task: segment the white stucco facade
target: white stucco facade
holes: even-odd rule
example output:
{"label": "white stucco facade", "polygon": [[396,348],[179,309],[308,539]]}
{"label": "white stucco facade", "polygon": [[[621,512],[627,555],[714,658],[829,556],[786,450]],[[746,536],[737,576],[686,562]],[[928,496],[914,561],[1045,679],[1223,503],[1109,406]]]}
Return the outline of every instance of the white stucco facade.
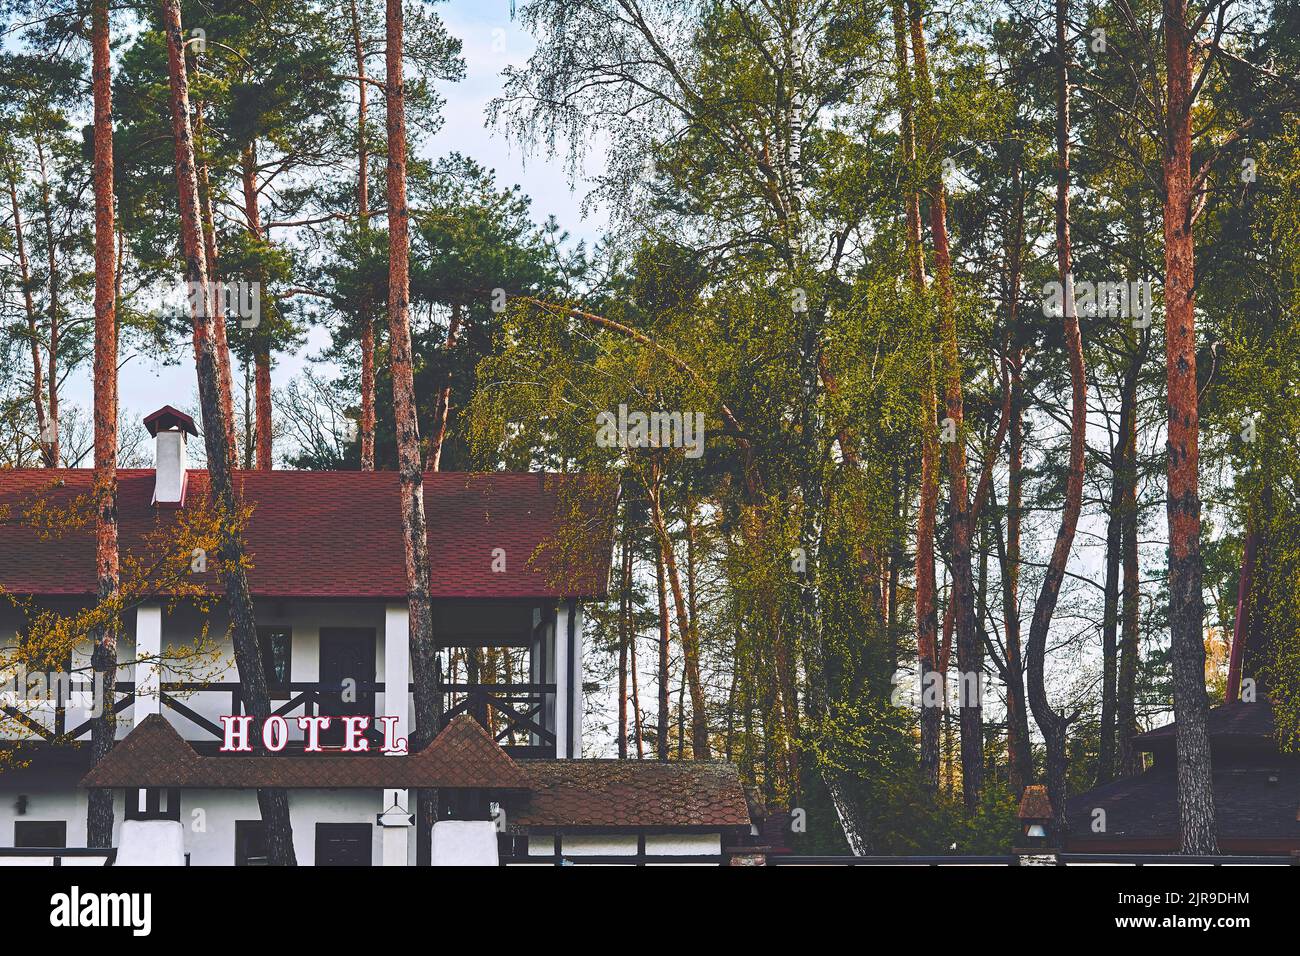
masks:
{"label": "white stucco facade", "polygon": [[[118,646],[120,682],[134,697],[118,716],[119,739],[150,714],[159,714],[202,753],[214,753],[219,741],[210,728],[231,712],[238,676],[226,623],[219,612],[207,619],[196,610],[146,605],[126,617]],[[442,640],[464,646],[511,646],[527,654],[523,680],[548,689],[538,704],[537,722],[555,735],[553,749],[533,731],[514,737],[531,755],[578,759],[582,753],[583,618],[579,601],[445,603],[435,609],[435,631]],[[404,602],[258,601],[254,603],[258,625],[288,635],[288,680],[272,690],[272,708],[283,708],[305,688],[323,682],[322,639],[341,630],[373,637],[373,658],[364,638],[361,681],[375,681],[373,715],[398,717],[397,737],[409,736],[414,716],[410,692],[409,619]],[[393,789],[294,789],[287,791],[298,865],[328,862],[374,865],[414,865],[413,792]],[[260,812],[254,790],[182,789],[174,821],[128,821],[124,805],[127,792],[115,791],[114,846],[124,854],[123,863],[178,859],[191,866],[225,866],[259,862]],[[86,848],[87,790],[77,785],[88,763],[69,749],[44,744],[28,768],[0,773],[0,865],[51,865],[52,856],[15,854],[20,834],[59,832],[41,824],[61,824],[64,847]],[[722,839],[717,832],[585,833],[578,829],[562,834],[562,858],[623,857],[653,864],[653,856],[718,858]],[[493,823],[451,820],[472,825],[444,827],[434,862],[491,865],[498,857]],[[46,727],[54,726],[54,703],[34,703],[13,692],[0,697]],[[529,839],[527,856],[554,863],[554,835],[540,834]],[[14,641],[22,622],[8,607],[0,609],[0,645]],[[63,727],[70,732],[87,721],[90,712],[73,700],[66,708]],[[40,742],[39,736],[10,720],[0,724],[9,738]],[[309,711],[302,703],[286,711],[292,743],[304,737],[293,718]],[[60,857],[60,865],[102,865],[102,857]],[[74,653],[71,667],[89,673],[89,647]],[[226,684],[225,689],[191,690],[180,684]]]}

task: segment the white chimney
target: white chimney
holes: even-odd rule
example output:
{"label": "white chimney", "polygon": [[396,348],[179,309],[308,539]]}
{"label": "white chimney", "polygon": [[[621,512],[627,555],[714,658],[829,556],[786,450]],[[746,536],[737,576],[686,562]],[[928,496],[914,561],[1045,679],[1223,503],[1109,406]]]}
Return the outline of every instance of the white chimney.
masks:
{"label": "white chimney", "polygon": [[182,504],[185,498],[187,467],[187,435],[198,435],[192,418],[170,406],[166,406],[146,417],[144,424],[155,438],[155,489],[153,504]]}
{"label": "white chimney", "polygon": [[182,503],[184,496],[187,465],[186,436],[184,431],[178,429],[158,432],[155,438],[156,447],[155,468],[155,484],[154,503]]}

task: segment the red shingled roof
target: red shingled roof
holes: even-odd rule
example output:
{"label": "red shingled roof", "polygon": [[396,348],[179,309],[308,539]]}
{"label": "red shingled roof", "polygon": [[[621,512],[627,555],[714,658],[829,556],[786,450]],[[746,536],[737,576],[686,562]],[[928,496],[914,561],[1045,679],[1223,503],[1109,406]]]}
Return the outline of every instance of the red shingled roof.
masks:
{"label": "red shingled roof", "polygon": [[683,761],[583,760],[523,760],[518,763],[530,781],[529,793],[507,812],[511,828],[544,829],[585,827],[689,830],[694,829],[749,829],[751,821],[747,800],[735,765],[723,762]]}
{"label": "red shingled roof", "polygon": [[203,756],[197,753],[161,715],[149,715],[81,780],[84,787],[243,789],[270,786],[301,789],[459,788],[510,790],[525,788],[530,784],[519,768],[473,719],[464,715],[454,718],[424,751],[406,756],[337,753]]}
{"label": "red shingled roof", "polygon": [[[616,487],[591,477],[530,473],[429,473],[424,476],[433,598],[508,598],[597,597],[607,593]],[[236,480],[253,512],[245,536],[252,563],[248,578],[255,597],[404,599],[407,594],[397,475],[393,472],[253,471],[237,473]],[[94,537],[90,526],[44,539],[24,516],[38,498],[61,506],[91,490],[92,471],[83,469],[0,470],[0,588],[16,594],[85,596],[95,593]],[[144,536],[175,519],[175,507],[153,507],[154,474],[151,469],[119,470],[120,541],[124,551],[141,554]],[[563,555],[549,547],[531,561],[540,544],[553,541],[576,503],[580,510],[580,544]],[[190,470],[187,495],[191,501],[208,493],[207,471]],[[497,548],[504,549],[505,571],[492,570]]]}

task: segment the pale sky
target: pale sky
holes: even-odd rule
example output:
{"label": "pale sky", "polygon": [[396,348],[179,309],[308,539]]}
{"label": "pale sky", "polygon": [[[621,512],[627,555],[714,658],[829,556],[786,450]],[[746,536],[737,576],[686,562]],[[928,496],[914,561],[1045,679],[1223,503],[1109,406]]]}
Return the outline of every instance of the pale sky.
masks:
{"label": "pale sky", "polygon": [[[457,151],[496,171],[499,186],[520,185],[533,202],[533,220],[541,224],[552,214],[575,242],[585,239],[590,247],[605,223],[598,211],[584,221],[580,208],[587,189],[581,181],[571,190],[563,157],[552,160],[541,154],[526,156],[518,143],[508,142],[503,134],[485,127],[486,104],[501,91],[501,71],[508,65],[523,65],[534,47],[531,37],[510,17],[509,0],[486,2],[453,0],[436,8],[452,35],[462,39],[467,76],[461,82],[439,84],[446,101],[443,128],[420,151],[429,159]],[[121,369],[119,384],[120,404],[124,412],[143,416],[163,404],[186,406],[196,397],[196,378],[191,354],[184,348],[180,364],[165,365],[147,356],[135,355]],[[282,388],[302,370],[309,356],[320,353],[329,341],[325,329],[313,328],[305,348],[294,354],[277,354],[272,387]],[[91,368],[88,362],[69,378],[62,396],[87,410],[91,404]]]}

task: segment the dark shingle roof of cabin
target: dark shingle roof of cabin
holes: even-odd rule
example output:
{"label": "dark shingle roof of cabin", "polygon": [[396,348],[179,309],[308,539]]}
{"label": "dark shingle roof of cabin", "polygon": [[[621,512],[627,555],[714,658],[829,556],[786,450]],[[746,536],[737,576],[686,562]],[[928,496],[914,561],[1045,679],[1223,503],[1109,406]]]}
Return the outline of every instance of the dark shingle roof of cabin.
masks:
{"label": "dark shingle roof of cabin", "polygon": [[[1159,766],[1138,775],[1117,780],[1070,799],[1067,806],[1071,829],[1070,849],[1086,850],[1088,844],[1167,840],[1176,849],[1178,842],[1178,815],[1176,770]],[[1267,766],[1263,761],[1245,766],[1229,766],[1214,770],[1213,774],[1218,832],[1221,845],[1235,841],[1268,841],[1280,846],[1300,847],[1300,758],[1278,755]],[[1105,833],[1093,833],[1094,810],[1105,810]]]}
{"label": "dark shingle roof of cabin", "polygon": [[471,717],[463,715],[452,720],[429,746],[417,754],[405,756],[329,753],[294,755],[199,755],[161,715],[151,715],[114,747],[81,781],[85,787],[242,789],[271,786],[296,789],[464,788],[506,790],[525,788],[529,782],[521,770]]}
{"label": "dark shingle roof of cabin", "polygon": [[[1281,753],[1277,747],[1272,706],[1266,698],[1250,703],[1236,701],[1210,709],[1208,726],[1213,752],[1213,777],[1219,845],[1225,852],[1276,852],[1300,849],[1300,755]],[[1176,725],[1172,723],[1135,737],[1139,750],[1156,753],[1155,765],[1145,772],[1105,784],[1068,800],[1067,808],[1071,830],[1068,849],[1085,852],[1104,845],[1107,849],[1177,850],[1179,839],[1176,767],[1174,756]],[[1105,833],[1092,832],[1095,810],[1105,810]]]}
{"label": "dark shingle roof of cabin", "polygon": [[[1229,743],[1233,741],[1269,743],[1275,739],[1275,726],[1272,705],[1267,697],[1253,702],[1234,701],[1210,709],[1207,726],[1208,734],[1215,743]],[[1172,744],[1176,734],[1176,721],[1137,736],[1133,739],[1140,750],[1148,752],[1163,744]]]}
{"label": "dark shingle roof of cabin", "polygon": [[[599,597],[607,594],[616,487],[592,477],[531,473],[425,473],[424,477],[433,598],[514,598]],[[405,599],[407,588],[397,473],[393,472],[248,471],[236,473],[236,484],[252,511],[244,536],[252,564],[248,576],[254,597]],[[63,509],[91,491],[92,471],[87,469],[0,470],[0,590],[22,595],[90,597],[96,593],[94,522],[53,536],[44,534],[25,518],[39,500]],[[119,525],[122,552],[144,560],[160,547],[149,540],[177,520],[177,507],[152,505],[155,479],[153,469],[119,470]],[[208,495],[207,471],[188,471],[187,500]],[[556,540],[570,515],[578,518],[577,533],[562,535],[573,547],[537,549]],[[195,580],[216,588],[215,562]],[[504,552],[504,570],[493,559]]]}
{"label": "dark shingle roof of cabin", "polygon": [[748,829],[751,824],[748,803],[735,766],[726,762],[602,760],[524,760],[519,763],[530,781],[530,792],[507,815],[512,828],[576,828]]}

